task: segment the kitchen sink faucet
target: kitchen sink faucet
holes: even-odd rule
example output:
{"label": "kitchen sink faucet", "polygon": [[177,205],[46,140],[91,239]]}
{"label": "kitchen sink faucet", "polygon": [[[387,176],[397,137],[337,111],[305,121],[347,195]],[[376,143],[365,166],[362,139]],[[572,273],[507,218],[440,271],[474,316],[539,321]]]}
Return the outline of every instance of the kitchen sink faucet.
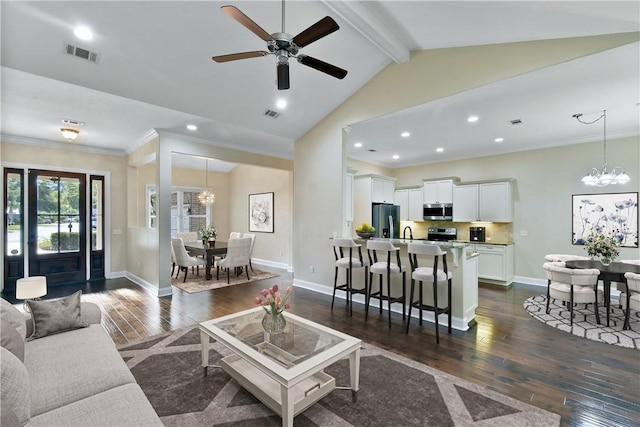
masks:
{"label": "kitchen sink faucet", "polygon": [[410,235],[410,239],[413,240],[412,230],[410,226],[406,226],[403,231],[403,240],[406,240],[406,230],[409,229]]}

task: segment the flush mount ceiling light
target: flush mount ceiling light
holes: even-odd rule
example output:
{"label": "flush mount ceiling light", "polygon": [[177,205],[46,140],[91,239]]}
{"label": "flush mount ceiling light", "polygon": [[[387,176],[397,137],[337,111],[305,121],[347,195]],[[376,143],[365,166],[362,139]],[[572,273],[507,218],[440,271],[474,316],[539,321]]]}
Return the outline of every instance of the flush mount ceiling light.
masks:
{"label": "flush mount ceiling light", "polygon": [[358,148],[362,147],[362,143],[360,142],[356,142],[354,145],[354,147]]}
{"label": "flush mount ceiling light", "polygon": [[199,128],[195,125],[193,124],[189,124],[185,127],[189,130],[191,131],[195,131]]}
{"label": "flush mount ceiling light", "polygon": [[478,116],[471,116],[466,120],[470,123],[478,122],[479,118]]}
{"label": "flush mount ceiling light", "polygon": [[410,132],[406,131],[401,133],[401,137],[406,138],[408,138],[410,136]]}
{"label": "flush mount ceiling light", "polygon": [[78,136],[79,134],[79,130],[74,129],[70,128],[61,128],[60,130],[64,138],[68,140],[69,141],[75,140]]}
{"label": "flush mount ceiling light", "polygon": [[505,140],[501,137],[497,137],[499,138],[495,138],[494,141],[498,143],[502,142]]}
{"label": "flush mount ceiling light", "polygon": [[593,124],[603,119],[603,140],[604,164],[601,169],[593,168],[582,178],[582,181],[585,185],[603,187],[608,185],[623,184],[630,182],[630,177],[625,172],[623,168],[619,166],[614,167],[609,171],[606,158],[606,110],[603,110],[603,114],[596,119],[590,122],[586,122],[581,120],[582,113],[572,115],[582,124]]}
{"label": "flush mount ceiling light", "polygon": [[436,149],[437,150],[435,151],[439,153],[444,151],[444,148],[440,147],[439,147]]}
{"label": "flush mount ceiling light", "polygon": [[93,36],[92,32],[88,27],[84,26],[79,26],[74,29],[74,33],[79,39],[87,41],[92,40]]}
{"label": "flush mount ceiling light", "polygon": [[215,200],[215,195],[212,189],[208,189],[208,159],[205,159],[206,165],[205,170],[206,168],[205,183],[205,189],[201,191],[198,195],[198,199],[200,203],[206,205],[210,205],[214,204]]}
{"label": "flush mount ceiling light", "polygon": [[397,155],[393,155],[392,158],[395,159],[399,159],[399,155],[395,154]]}

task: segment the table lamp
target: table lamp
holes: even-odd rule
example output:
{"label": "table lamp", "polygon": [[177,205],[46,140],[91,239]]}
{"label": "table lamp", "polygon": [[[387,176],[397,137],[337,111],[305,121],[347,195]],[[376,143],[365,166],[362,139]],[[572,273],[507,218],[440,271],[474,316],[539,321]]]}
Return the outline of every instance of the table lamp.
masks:
{"label": "table lamp", "polygon": [[[16,299],[31,300],[39,299],[41,297],[47,294],[47,281],[45,276],[34,276],[30,277],[18,279],[16,283]],[[28,307],[25,301],[24,307],[26,311],[28,311]]]}

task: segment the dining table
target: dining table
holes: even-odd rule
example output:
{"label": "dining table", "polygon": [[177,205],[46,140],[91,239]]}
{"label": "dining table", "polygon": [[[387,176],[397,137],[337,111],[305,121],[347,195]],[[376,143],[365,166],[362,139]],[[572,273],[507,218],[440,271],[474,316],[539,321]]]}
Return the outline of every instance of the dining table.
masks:
{"label": "dining table", "polygon": [[618,262],[613,262],[608,265],[604,265],[598,260],[573,260],[571,261],[566,261],[564,265],[568,268],[587,269],[598,269],[600,272],[598,279],[602,281],[604,286],[604,296],[607,313],[606,314],[606,325],[609,326],[610,320],[610,301],[611,283],[614,282],[623,283],[626,289],[626,280],[624,276],[626,272],[640,273],[640,265]]}
{"label": "dining table", "polygon": [[211,270],[214,264],[215,256],[224,256],[227,252],[227,242],[216,240],[214,241],[205,243],[200,241],[188,242],[184,242],[185,249],[191,254],[193,255],[206,257],[206,263],[205,276],[206,280],[212,280],[212,275]]}

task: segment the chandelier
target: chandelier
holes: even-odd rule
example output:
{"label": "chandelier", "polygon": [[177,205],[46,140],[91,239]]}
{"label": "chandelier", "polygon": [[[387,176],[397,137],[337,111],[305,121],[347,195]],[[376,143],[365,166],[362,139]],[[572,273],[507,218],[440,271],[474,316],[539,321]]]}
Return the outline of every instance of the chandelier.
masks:
{"label": "chandelier", "polygon": [[581,121],[582,113],[573,115],[580,123],[587,124],[589,125],[597,122],[603,118],[604,129],[603,134],[604,158],[604,164],[601,169],[595,168],[591,168],[587,174],[581,180],[585,185],[601,187],[604,187],[608,185],[623,184],[630,182],[630,177],[627,175],[622,167],[616,166],[609,170],[608,167],[606,157],[606,110],[603,110],[603,114],[598,118],[590,122]]}
{"label": "chandelier", "polygon": [[215,195],[212,189],[208,189],[208,158],[206,162],[205,189],[201,191],[198,195],[198,199],[200,203],[206,205],[210,205],[214,204],[215,200]]}

